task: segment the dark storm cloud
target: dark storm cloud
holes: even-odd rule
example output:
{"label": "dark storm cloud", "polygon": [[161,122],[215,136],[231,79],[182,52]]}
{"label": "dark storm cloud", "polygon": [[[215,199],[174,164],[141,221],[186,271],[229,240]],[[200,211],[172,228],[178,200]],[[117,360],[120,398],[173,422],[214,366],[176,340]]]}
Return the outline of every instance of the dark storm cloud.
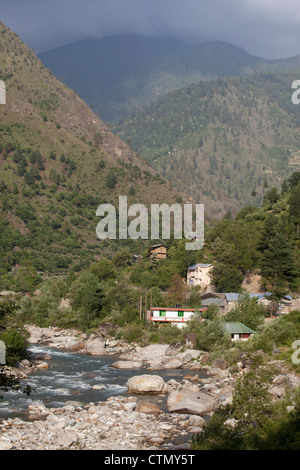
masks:
{"label": "dark storm cloud", "polygon": [[38,52],[89,36],[98,37],[127,32],[140,33],[149,36],[170,35],[193,40],[218,39],[240,45],[253,54],[271,58],[292,56],[300,54],[300,0],[288,0],[284,2],[277,0],[84,0],[0,0],[1,20]]}

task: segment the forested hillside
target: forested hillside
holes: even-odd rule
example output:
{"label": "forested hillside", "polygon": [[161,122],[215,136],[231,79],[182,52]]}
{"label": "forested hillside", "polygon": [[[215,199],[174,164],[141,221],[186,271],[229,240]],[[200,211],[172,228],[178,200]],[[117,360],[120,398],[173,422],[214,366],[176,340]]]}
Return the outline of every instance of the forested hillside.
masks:
{"label": "forested hillside", "polygon": [[[247,274],[257,272],[260,276],[260,283],[257,287],[260,292],[268,291],[278,296],[291,292],[297,293],[299,289],[300,263],[300,253],[299,249],[300,233],[300,171],[295,171],[288,179],[283,182],[282,188],[278,190],[274,187],[269,188],[265,194],[261,206],[246,206],[240,210],[234,218],[225,217],[205,227],[205,244],[202,250],[191,253],[185,251],[183,243],[174,241],[170,248],[168,259],[160,261],[158,266],[154,266],[147,258],[134,269],[131,276],[133,282],[145,288],[158,287],[163,290],[169,289],[172,275],[177,273],[185,279],[187,266],[196,262],[213,263],[213,284],[216,292],[243,292],[243,282]],[[177,288],[178,294],[181,289]]]}
{"label": "forested hillside", "polygon": [[198,202],[204,203],[207,212],[219,216],[242,207],[246,204],[260,204],[267,189],[272,186],[280,187],[282,180],[300,167],[300,107],[292,103],[292,83],[297,78],[294,73],[284,74],[269,74],[263,73],[245,77],[217,79],[198,83],[172,92],[124,119],[114,126],[115,132],[124,139],[128,139],[133,149],[153,163],[156,169],[178,189],[187,192]]}
{"label": "forested hillside", "polygon": [[[76,94],[56,79],[42,64],[33,51],[1,22],[0,27],[1,48],[0,55],[0,79],[5,82],[7,91],[6,104],[0,106],[0,251],[1,261],[0,274],[6,273],[15,265],[25,266],[36,275],[36,271],[57,273],[72,268],[79,270],[93,261],[116,250],[116,245],[109,242],[100,242],[96,235],[96,226],[99,221],[95,211],[99,205],[106,202],[117,204],[119,195],[128,196],[128,203],[139,202],[147,205],[157,202],[173,202],[178,194],[150,166],[147,161],[135,154],[126,143],[116,137]],[[134,254],[138,250],[133,243],[128,242]]]}

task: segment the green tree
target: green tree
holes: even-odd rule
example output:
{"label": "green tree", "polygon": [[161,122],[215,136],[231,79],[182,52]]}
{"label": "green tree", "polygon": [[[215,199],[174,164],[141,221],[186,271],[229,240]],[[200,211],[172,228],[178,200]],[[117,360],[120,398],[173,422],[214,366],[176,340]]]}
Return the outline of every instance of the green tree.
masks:
{"label": "green tree", "polygon": [[237,306],[228,313],[225,318],[226,321],[235,321],[240,322],[252,329],[255,330],[259,327],[258,326],[264,323],[264,319],[268,314],[267,309],[263,306],[258,303],[256,298],[250,298],[250,294],[244,293],[246,294],[240,294],[238,301]]}
{"label": "green tree", "polygon": [[107,188],[112,189],[114,189],[118,181],[117,176],[114,170],[115,169],[110,168],[109,172],[106,179],[106,184]]}
{"label": "green tree", "polygon": [[263,277],[269,282],[273,293],[278,293],[279,296],[285,293],[289,286],[291,286],[296,274],[296,268],[294,250],[293,246],[286,234],[279,231],[269,243],[268,248],[264,251],[261,263],[261,269]]}
{"label": "green tree", "polygon": [[172,278],[172,281],[170,286],[167,290],[166,295],[166,300],[168,303],[170,307],[174,307],[181,306],[186,303],[185,302],[186,292],[186,288],[184,283],[182,279],[179,275],[180,274],[175,273]]}
{"label": "green tree", "polygon": [[113,279],[116,278],[117,274],[114,264],[111,260],[102,259],[104,260],[101,260],[90,268],[91,273],[96,275],[100,281],[105,281],[109,279]]}
{"label": "green tree", "polygon": [[217,347],[221,346],[228,347],[230,343],[230,339],[229,335],[225,330],[222,324],[217,318],[213,320],[207,320],[201,323],[198,332],[196,343],[197,348],[208,352],[212,351]]}
{"label": "green tree", "polygon": [[219,319],[220,313],[218,306],[215,304],[210,304],[206,311],[202,312],[202,317],[208,320],[210,320],[214,321]]}
{"label": "green tree", "polygon": [[196,309],[201,307],[202,300],[201,297],[201,292],[200,292],[194,288],[193,288],[190,294],[190,296],[188,300],[188,305],[190,308],[194,308]]}
{"label": "green tree", "polygon": [[81,323],[83,328],[88,328],[94,325],[101,316],[101,312],[104,304],[104,297],[105,295],[104,290],[97,277],[97,276],[91,273],[83,273],[72,285],[70,291],[72,301],[72,307],[75,311],[78,310],[81,314]]}
{"label": "green tree", "polygon": [[289,213],[293,223],[296,225],[296,229],[297,237],[299,237],[300,212],[300,184],[297,185],[292,188],[289,200]]}

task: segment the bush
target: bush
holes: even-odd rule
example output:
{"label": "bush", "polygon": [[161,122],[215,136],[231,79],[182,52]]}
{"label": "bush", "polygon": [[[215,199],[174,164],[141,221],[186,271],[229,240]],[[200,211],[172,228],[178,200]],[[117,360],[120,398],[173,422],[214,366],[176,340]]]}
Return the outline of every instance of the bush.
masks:
{"label": "bush", "polygon": [[25,336],[21,334],[18,330],[14,329],[9,329],[11,330],[7,330],[0,335],[0,339],[5,342],[6,350],[6,364],[9,366],[15,366],[16,362],[21,360],[27,358],[27,342]]}
{"label": "bush", "polygon": [[164,343],[168,344],[177,343],[183,342],[184,338],[185,331],[180,329],[175,325],[163,325],[158,329],[159,341],[160,343]]}
{"label": "bush", "polygon": [[273,342],[277,346],[290,346],[293,341],[299,339],[300,331],[300,323],[298,319],[299,315],[292,315],[295,313],[293,312],[289,315],[287,315],[271,322],[266,325],[261,334],[265,341]]}
{"label": "bush", "polygon": [[131,325],[125,326],[122,330],[122,336],[126,341],[131,342],[135,342],[140,341],[143,336],[144,332],[142,325],[132,324]]}
{"label": "bush", "polygon": [[208,321],[203,323],[202,323],[197,339],[196,346],[198,349],[206,351],[212,351],[215,347],[220,346],[228,347],[230,344],[230,338],[228,334],[223,327],[219,321]]}

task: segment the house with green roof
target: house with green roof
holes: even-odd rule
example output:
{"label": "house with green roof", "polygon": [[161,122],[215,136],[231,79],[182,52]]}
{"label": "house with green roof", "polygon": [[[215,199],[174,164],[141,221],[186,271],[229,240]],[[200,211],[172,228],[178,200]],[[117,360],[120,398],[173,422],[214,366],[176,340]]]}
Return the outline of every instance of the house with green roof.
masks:
{"label": "house with green roof", "polygon": [[249,339],[252,334],[256,334],[257,332],[251,329],[243,324],[239,322],[223,322],[222,325],[229,334],[230,332],[231,339],[232,341],[243,340],[241,341],[246,341]]}

